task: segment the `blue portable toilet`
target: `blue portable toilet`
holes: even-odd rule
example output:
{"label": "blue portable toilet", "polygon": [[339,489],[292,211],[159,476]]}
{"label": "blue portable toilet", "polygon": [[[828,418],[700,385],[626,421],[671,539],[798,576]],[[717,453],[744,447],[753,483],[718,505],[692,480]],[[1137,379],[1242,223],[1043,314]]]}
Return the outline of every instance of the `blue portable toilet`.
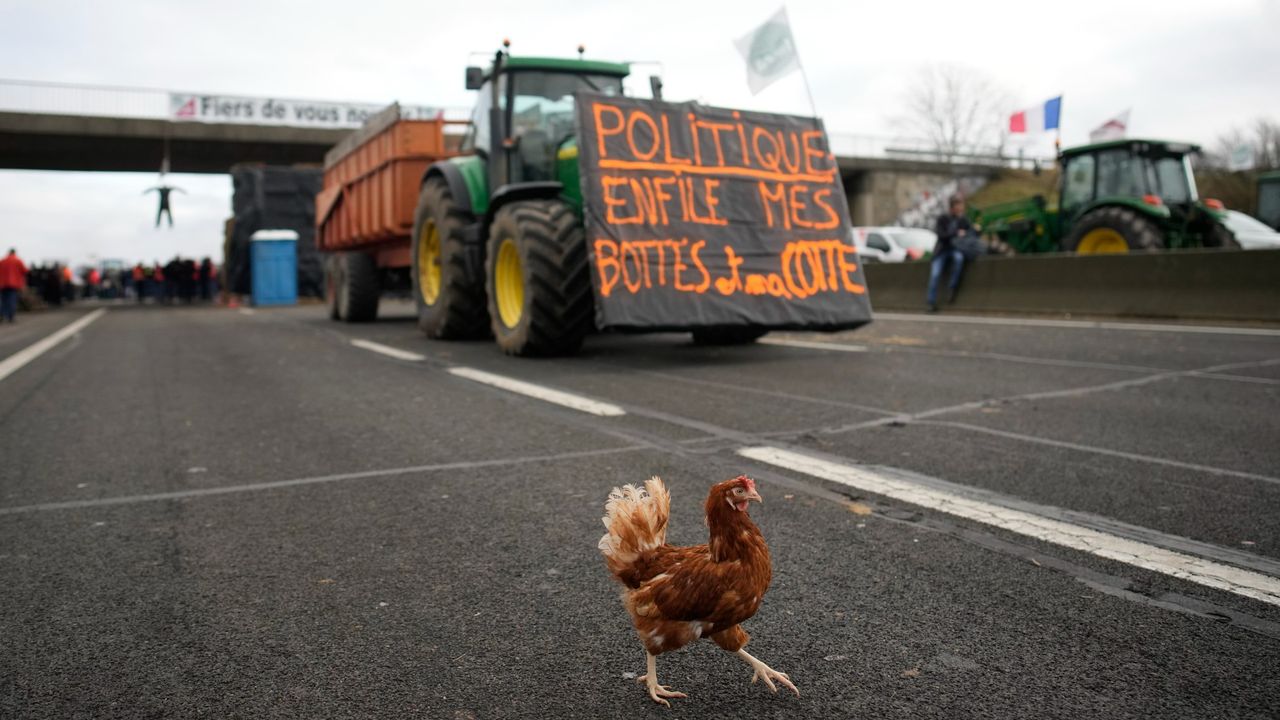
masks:
{"label": "blue portable toilet", "polygon": [[297,303],[297,250],[298,232],[291,230],[259,230],[251,235],[250,250],[251,276],[251,301],[254,306],[293,305]]}

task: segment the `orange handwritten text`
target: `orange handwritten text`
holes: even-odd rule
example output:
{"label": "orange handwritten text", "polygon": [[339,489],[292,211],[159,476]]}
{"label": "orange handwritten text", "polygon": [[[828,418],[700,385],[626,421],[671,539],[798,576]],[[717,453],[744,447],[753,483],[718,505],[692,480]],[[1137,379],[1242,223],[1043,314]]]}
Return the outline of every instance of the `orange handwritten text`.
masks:
{"label": "orange handwritten text", "polygon": [[858,266],[855,246],[836,239],[789,241],[776,258],[776,271],[748,272],[742,270],[746,260],[730,245],[724,246],[723,272],[714,278],[699,254],[707,244],[702,239],[691,243],[688,238],[659,240],[620,241],[599,237],[593,244],[601,297],[609,297],[620,288],[633,295],[659,287],[670,287],[677,292],[703,294],[713,287],[721,295],[762,295],[799,300],[825,293],[865,294],[866,288],[856,280]]}
{"label": "orange handwritten text", "polygon": [[627,292],[634,295],[645,289],[670,285],[678,292],[703,294],[711,284],[711,276],[699,255],[706,242],[701,240],[691,243],[687,238],[660,240],[617,241],[606,238],[598,238],[594,241],[595,263],[599,276],[599,288],[602,297],[610,297],[620,282]]}

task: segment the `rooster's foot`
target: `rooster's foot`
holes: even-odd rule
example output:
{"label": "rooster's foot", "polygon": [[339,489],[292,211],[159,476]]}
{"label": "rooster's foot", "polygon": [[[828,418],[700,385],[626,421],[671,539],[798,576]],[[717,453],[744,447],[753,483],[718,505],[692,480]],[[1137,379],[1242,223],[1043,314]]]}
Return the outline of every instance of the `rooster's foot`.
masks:
{"label": "rooster's foot", "polygon": [[751,681],[753,685],[760,679],[775,694],[777,690],[774,680],[788,688],[799,698],[800,693],[791,681],[788,675],[774,670],[761,661],[750,655],[744,650],[739,650],[737,654],[752,666],[754,671]]}
{"label": "rooster's foot", "polygon": [[637,683],[643,683],[647,686],[650,698],[657,703],[670,707],[670,703],[665,698],[686,698],[687,694],[671,690],[667,687],[659,684],[656,675],[656,658],[652,655],[647,655],[647,674],[636,678]]}

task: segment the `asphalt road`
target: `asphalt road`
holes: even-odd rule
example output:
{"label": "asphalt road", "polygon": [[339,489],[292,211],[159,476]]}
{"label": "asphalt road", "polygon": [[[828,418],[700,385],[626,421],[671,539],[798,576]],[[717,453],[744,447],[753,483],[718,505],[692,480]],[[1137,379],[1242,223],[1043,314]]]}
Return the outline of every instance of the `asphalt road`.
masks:
{"label": "asphalt road", "polygon": [[[318,306],[273,310],[113,307],[29,363],[2,370],[23,349],[85,315],[85,308],[28,316],[0,333],[0,718],[424,718],[1277,717],[1280,713],[1280,593],[1280,514],[1280,331],[969,322],[953,317],[889,316],[850,334],[769,336],[790,344],[701,349],[679,335],[590,337],[579,357],[545,361],[506,359],[487,343],[434,343],[421,338],[403,306],[389,306],[375,325],[332,324]],[[765,502],[751,510],[772,548],[775,578],[760,613],[746,624],[752,653],[793,678],[801,698],[749,685],[750,668],[707,642],[658,659],[661,682],[690,694],[669,710],[652,704],[633,680],[645,658],[596,549],[603,503],[610,487],[660,474],[672,489],[672,542],[705,541],[700,507],[710,484],[743,472],[757,477]],[[449,371],[463,366],[614,405],[622,413],[603,417],[477,382]],[[742,449],[763,447],[814,460],[849,482],[802,465],[747,458]],[[1189,574],[1169,567],[1168,551],[1209,564]],[[1218,580],[1243,569],[1258,587]],[[1064,532],[1028,530],[1044,517]],[[1139,551],[1109,549],[1113,542],[1141,543]]]}

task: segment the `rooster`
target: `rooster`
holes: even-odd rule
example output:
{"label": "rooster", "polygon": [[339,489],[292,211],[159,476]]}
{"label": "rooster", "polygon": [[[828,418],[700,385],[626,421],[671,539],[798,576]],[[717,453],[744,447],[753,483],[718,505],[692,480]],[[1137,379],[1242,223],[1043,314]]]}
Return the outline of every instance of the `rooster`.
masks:
{"label": "rooster", "polygon": [[754,670],[751,683],[761,680],[776,694],[775,680],[800,695],[786,674],[774,670],[745,651],[749,636],[739,625],[756,613],[771,579],[771,560],[765,540],[747,512],[750,501],[763,502],[751,478],[741,476],[712,486],[705,504],[706,522],[709,528],[709,544],[677,548],[665,543],[671,498],[661,479],[654,476],[643,489],[630,485],[614,489],[609,495],[603,520],[607,529],[598,546],[612,575],[625,586],[623,601],[646,652],[647,673],[636,681],[646,683],[651,700],[670,707],[666,698],[688,697],[658,683],[655,657],[705,637],[747,662]]}

